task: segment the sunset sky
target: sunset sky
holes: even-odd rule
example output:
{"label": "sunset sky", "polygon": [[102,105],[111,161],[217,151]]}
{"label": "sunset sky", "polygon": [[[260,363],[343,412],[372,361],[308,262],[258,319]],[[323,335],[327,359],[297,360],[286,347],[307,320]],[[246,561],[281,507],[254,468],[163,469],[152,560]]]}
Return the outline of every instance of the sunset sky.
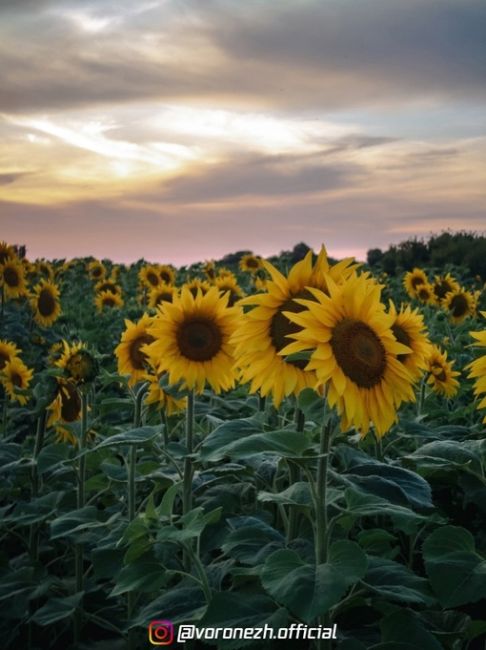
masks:
{"label": "sunset sky", "polygon": [[324,241],[331,255],[365,257],[366,250],[445,229],[486,231],[486,1],[477,0],[0,0],[0,239],[27,244],[29,257],[69,257],[89,254],[125,262],[141,259],[182,264],[246,248],[267,256],[303,241],[316,248]]}

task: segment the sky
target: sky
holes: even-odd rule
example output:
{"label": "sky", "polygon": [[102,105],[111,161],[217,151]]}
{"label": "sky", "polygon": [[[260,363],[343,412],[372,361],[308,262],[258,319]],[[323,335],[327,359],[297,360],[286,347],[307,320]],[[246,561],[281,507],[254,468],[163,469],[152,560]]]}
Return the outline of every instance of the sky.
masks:
{"label": "sky", "polygon": [[486,0],[124,0],[0,0],[0,240],[27,245],[29,257],[59,258],[89,255],[125,263],[143,258],[180,265],[245,249],[268,257],[303,241],[317,250],[323,242],[332,256],[364,258],[367,250],[448,229],[486,231]]}

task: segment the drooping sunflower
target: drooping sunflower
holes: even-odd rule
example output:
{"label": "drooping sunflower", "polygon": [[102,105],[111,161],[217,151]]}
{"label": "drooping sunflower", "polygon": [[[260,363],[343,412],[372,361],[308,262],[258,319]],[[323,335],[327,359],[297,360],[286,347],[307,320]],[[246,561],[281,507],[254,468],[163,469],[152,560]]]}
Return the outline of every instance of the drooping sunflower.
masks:
{"label": "drooping sunflower", "polygon": [[436,303],[436,298],[432,287],[428,282],[418,285],[415,294],[417,300],[424,304],[428,304],[432,305]]}
{"label": "drooping sunflower", "polygon": [[397,341],[405,345],[411,349],[411,353],[397,356],[397,359],[405,365],[414,381],[418,380],[422,376],[423,372],[427,367],[427,359],[430,353],[430,343],[423,317],[418,311],[413,309],[409,306],[402,306],[398,313],[392,301],[390,301],[390,306],[389,313],[393,318],[392,331]]}
{"label": "drooping sunflower", "polygon": [[352,273],[352,259],[344,260],[330,268],[324,246],[313,266],[311,250],[305,258],[294,265],[287,278],[268,262],[262,263],[272,278],[267,284],[267,292],[247,297],[238,302],[241,306],[252,305],[252,309],[244,315],[233,338],[236,348],[236,356],[242,383],[250,382],[250,392],[258,392],[263,396],[272,395],[274,403],[277,409],[284,397],[294,394],[298,395],[304,388],[316,386],[317,381],[316,373],[305,370],[306,362],[302,360],[285,360],[279,353],[291,341],[286,337],[300,329],[283,313],[288,311],[299,312],[306,308],[295,300],[302,298],[313,298],[307,287],[317,287],[327,291],[326,273],[337,283]]}
{"label": "drooping sunflower", "polygon": [[161,264],[163,265],[159,265],[158,272],[161,281],[166,284],[171,285],[175,285],[176,275],[174,269],[169,265]]}
{"label": "drooping sunflower", "polygon": [[189,290],[194,298],[200,290],[201,294],[206,294],[211,287],[210,283],[208,281],[199,279],[200,278],[194,278],[186,283],[184,286]]}
{"label": "drooping sunflower", "polygon": [[368,277],[354,274],[339,285],[327,278],[328,294],[316,289],[311,289],[314,300],[303,299],[298,301],[308,309],[299,313],[285,312],[286,316],[303,329],[290,335],[295,340],[280,351],[282,355],[307,350],[313,350],[307,369],[316,373],[319,383],[327,388],[327,399],[330,406],[335,407],[341,418],[342,429],[346,430],[353,425],[363,436],[367,433],[372,422],[378,435],[383,436],[397,419],[397,409],[402,401],[413,401],[415,397],[412,387],[412,378],[405,365],[398,360],[398,355],[410,354],[411,349],[396,340],[392,330],[393,317],[385,312],[384,306],[380,300],[381,287]]}
{"label": "drooping sunflower", "polygon": [[415,298],[417,295],[417,290],[420,285],[424,285],[428,284],[427,276],[423,270],[416,267],[411,272],[407,272],[404,277],[403,283],[406,291],[411,298]]}
{"label": "drooping sunflower", "polygon": [[125,320],[125,330],[122,335],[120,344],[115,348],[115,352],[118,362],[118,370],[119,374],[130,374],[129,385],[133,385],[144,378],[147,372],[147,354],[140,349],[146,345],[152,343],[155,339],[149,332],[149,328],[153,320],[148,314],[144,314],[136,324],[129,320]]}
{"label": "drooping sunflower", "polygon": [[9,259],[16,257],[14,249],[8,243],[4,241],[0,241],[0,265]]}
{"label": "drooping sunflower", "polygon": [[447,397],[452,397],[457,393],[459,386],[459,382],[455,379],[460,373],[452,369],[454,362],[447,360],[447,351],[442,352],[438,347],[434,345],[428,358],[427,363],[427,368],[429,375],[427,382],[431,386],[433,391]]}
{"label": "drooping sunflower", "polygon": [[[486,408],[486,354],[485,353],[467,366],[469,371],[468,378],[475,380],[474,385],[474,393],[476,397],[480,398],[477,408],[478,410]],[[486,330],[480,331],[470,332],[470,334],[477,342],[473,344],[486,349]],[[486,319],[486,311],[482,311],[481,314]],[[483,419],[483,423],[486,423],[486,414]]]}
{"label": "drooping sunflower", "polygon": [[31,306],[34,313],[34,318],[37,323],[44,327],[50,327],[57,319],[61,313],[59,298],[60,293],[58,288],[55,284],[43,279],[34,289],[30,300]]}
{"label": "drooping sunflower", "polygon": [[6,363],[10,362],[13,358],[18,357],[21,351],[15,344],[11,342],[4,339],[0,339],[0,372],[5,367]]}
{"label": "drooping sunflower", "polygon": [[87,268],[89,275],[92,280],[98,281],[105,277],[106,273],[106,268],[101,262],[97,260],[93,260],[88,264]]}
{"label": "drooping sunflower", "polygon": [[122,291],[120,286],[116,282],[113,278],[101,280],[95,284],[95,292],[99,294],[104,291],[110,292],[114,294],[120,294],[121,296]]}
{"label": "drooping sunflower", "polygon": [[204,296],[200,290],[194,297],[188,287],[183,287],[180,296],[175,296],[172,303],[163,303],[149,331],[156,340],[144,349],[157,373],[167,372],[170,384],[182,382],[187,389],[194,389],[200,394],[207,382],[216,393],[233,388],[236,377],[234,369],[233,346],[229,340],[236,327],[240,313],[239,308],[227,306],[228,296],[221,296],[216,287],[210,288]]}
{"label": "drooping sunflower", "polygon": [[147,393],[145,399],[146,405],[154,405],[159,411],[164,411],[168,417],[187,408],[187,397],[178,398],[171,394],[163,384],[162,380],[165,373],[156,373],[155,369],[149,364],[151,372],[146,373],[144,379],[149,382]]}
{"label": "drooping sunflower", "polygon": [[263,261],[261,257],[251,254],[243,255],[239,262],[239,266],[242,271],[251,273],[255,273],[263,267]]}
{"label": "drooping sunflower", "polygon": [[7,258],[4,263],[0,265],[0,286],[3,286],[5,294],[7,298],[18,298],[26,293],[26,288],[24,272],[24,268],[20,261],[16,258]]}
{"label": "drooping sunflower", "polygon": [[158,287],[154,288],[150,291],[149,296],[148,306],[151,308],[156,308],[160,305],[165,302],[172,302],[174,297],[177,293],[177,289],[172,285],[161,283]]}
{"label": "drooping sunflower", "polygon": [[475,297],[472,293],[460,288],[458,290],[448,293],[445,297],[443,303],[444,308],[448,310],[450,318],[455,324],[458,324],[465,320],[468,316],[475,314],[476,308],[476,302]]}
{"label": "drooping sunflower", "polygon": [[139,272],[139,280],[142,285],[149,289],[155,287],[159,285],[161,281],[159,274],[159,270],[157,266],[152,264],[149,264],[142,266]]}
{"label": "drooping sunflower", "polygon": [[58,385],[58,391],[55,398],[48,407],[49,415],[47,426],[55,426],[57,441],[69,443],[75,446],[78,442],[76,437],[72,431],[66,426],[75,422],[81,419],[81,411],[82,407],[80,394],[73,382],[61,380]]}
{"label": "drooping sunflower", "polygon": [[453,277],[449,272],[444,276],[440,276],[436,275],[434,281],[433,285],[433,289],[436,299],[440,304],[446,296],[447,293],[456,291],[460,289],[460,287],[457,281]]}
{"label": "drooping sunflower", "polygon": [[12,357],[4,366],[1,372],[1,380],[5,390],[11,400],[15,401],[24,406],[28,400],[28,396],[18,393],[19,390],[23,391],[27,390],[32,379],[33,375],[33,370],[27,367],[19,357]]}
{"label": "drooping sunflower", "polygon": [[217,288],[223,293],[228,292],[229,294],[229,300],[228,302],[229,306],[233,306],[239,299],[243,297],[243,293],[234,275],[222,277],[216,277],[214,283]]}
{"label": "drooping sunflower", "polygon": [[56,366],[63,369],[65,378],[77,385],[89,383],[94,380],[98,372],[98,364],[95,358],[87,349],[85,344],[81,342],[70,344],[64,340],[63,343],[63,353],[55,362]]}
{"label": "drooping sunflower", "polygon": [[101,312],[105,309],[119,308],[123,307],[124,301],[120,294],[105,290],[97,294],[95,298],[95,304],[99,312]]}

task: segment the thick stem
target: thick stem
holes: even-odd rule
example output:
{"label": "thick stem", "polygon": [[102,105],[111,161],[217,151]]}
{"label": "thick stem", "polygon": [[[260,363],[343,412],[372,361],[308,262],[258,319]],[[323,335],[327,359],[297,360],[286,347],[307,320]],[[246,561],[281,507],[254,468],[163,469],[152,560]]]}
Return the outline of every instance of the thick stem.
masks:
{"label": "thick stem", "polygon": [[426,375],[422,378],[420,386],[419,397],[417,401],[417,417],[420,417],[422,413],[424,404],[426,387],[427,375]]}
{"label": "thick stem", "polygon": [[[183,480],[183,515],[186,515],[192,508],[192,495],[193,463],[192,459],[193,445],[194,423],[194,393],[192,389],[188,395],[186,417],[186,456],[184,461]],[[191,566],[191,555],[186,549],[183,554],[183,563],[186,571],[190,572]]]}
{"label": "thick stem", "polygon": [[[34,499],[38,496],[39,488],[39,478],[37,466],[37,460],[43,445],[46,422],[46,413],[44,409],[39,416],[37,422],[36,434],[33,453],[33,464],[31,473],[32,491],[32,499]],[[38,540],[39,532],[36,524],[32,524],[29,533],[29,547],[31,555],[33,561],[36,562],[38,558]]]}
{"label": "thick stem", "polygon": [[[289,506],[289,520],[287,540],[289,542],[297,537],[298,532],[299,514],[296,506]],[[289,485],[293,485],[301,480],[301,475],[300,468],[293,461],[289,460],[287,461],[289,472]],[[296,406],[295,415],[295,419],[296,431],[300,433],[304,431],[305,421],[305,414]]]}
{"label": "thick stem", "polygon": [[[78,473],[77,498],[77,508],[81,510],[85,505],[86,459],[85,450],[87,442],[88,426],[88,400],[86,388],[84,387],[80,389],[81,405],[81,429],[79,447],[79,452],[81,455],[79,462]],[[82,592],[84,587],[83,564],[83,544],[75,544],[75,589],[76,593]],[[80,641],[83,613],[83,604],[81,600],[74,616],[74,646],[77,647]]]}
{"label": "thick stem", "polygon": [[8,403],[8,399],[6,394],[4,394],[2,408],[2,437],[4,440],[7,436],[7,423]]}

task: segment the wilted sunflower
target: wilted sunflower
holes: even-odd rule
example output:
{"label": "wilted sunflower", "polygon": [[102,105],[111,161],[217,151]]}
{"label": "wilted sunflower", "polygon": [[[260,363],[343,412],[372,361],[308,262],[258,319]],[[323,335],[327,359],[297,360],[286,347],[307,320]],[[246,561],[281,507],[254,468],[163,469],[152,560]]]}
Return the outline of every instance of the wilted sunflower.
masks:
{"label": "wilted sunflower", "polygon": [[189,290],[195,298],[199,290],[203,295],[207,293],[211,286],[208,281],[195,278],[186,283],[184,286]]}
{"label": "wilted sunflower", "polygon": [[124,302],[121,296],[117,293],[113,293],[110,291],[102,291],[96,295],[95,300],[95,304],[99,312],[101,312],[106,308],[110,309],[115,308],[119,308],[123,307]]}
{"label": "wilted sunflower", "polygon": [[5,366],[5,365],[20,354],[21,350],[13,343],[4,339],[0,339],[0,372]]}
{"label": "wilted sunflower", "polygon": [[240,269],[245,272],[255,273],[263,267],[263,261],[261,257],[251,254],[247,254],[242,256],[240,260],[239,265]]}
{"label": "wilted sunflower", "polygon": [[299,330],[298,326],[291,322],[284,313],[288,311],[299,312],[306,308],[295,299],[313,297],[306,287],[316,287],[327,290],[326,275],[338,282],[352,273],[351,260],[345,260],[330,268],[324,246],[315,264],[312,263],[312,251],[292,267],[287,278],[268,262],[262,263],[272,278],[267,284],[267,293],[250,296],[241,300],[238,305],[254,305],[253,309],[244,315],[233,338],[236,348],[235,352],[242,382],[250,382],[250,392],[259,392],[261,396],[272,395],[277,409],[283,398],[292,394],[298,395],[304,388],[316,386],[317,380],[315,373],[305,370],[306,362],[299,360],[287,360],[278,354],[291,341],[287,336]]}
{"label": "wilted sunflower", "polygon": [[[477,406],[478,409],[486,408],[486,354],[484,354],[467,366],[470,371],[468,377],[475,380],[474,385],[474,393],[476,396],[481,398]],[[485,349],[486,345],[486,330],[481,331],[470,332],[470,335],[478,342],[474,344]],[[486,319],[486,311],[482,311],[481,314]],[[482,421],[486,424],[486,414]]]}
{"label": "wilted sunflower", "polygon": [[115,352],[118,362],[118,370],[119,374],[130,374],[129,385],[133,385],[144,378],[147,371],[147,354],[140,349],[146,345],[152,343],[155,339],[148,331],[153,319],[145,313],[136,324],[129,320],[125,320],[125,330],[122,335],[120,344],[116,347]]}
{"label": "wilted sunflower", "polygon": [[165,302],[172,302],[174,297],[177,293],[177,290],[174,286],[163,283],[158,286],[150,291],[149,296],[148,306],[151,308],[156,308],[160,305]]}
{"label": "wilted sunflower", "polygon": [[104,265],[98,260],[94,260],[89,263],[87,267],[88,272],[92,280],[98,281],[105,277],[106,273],[106,269]]}
{"label": "wilted sunflower", "polygon": [[70,344],[63,340],[63,352],[59,359],[55,362],[56,366],[63,369],[65,378],[70,380],[76,384],[81,384],[88,383],[94,380],[98,371],[98,363],[91,353],[87,350],[85,344],[81,342]]}
{"label": "wilted sunflower", "polygon": [[121,287],[117,284],[113,278],[102,280],[96,283],[95,288],[96,293],[100,293],[106,291],[110,292],[114,294],[121,294]]}
{"label": "wilted sunflower", "polygon": [[218,289],[213,286],[204,296],[200,290],[194,297],[187,287],[183,287],[180,296],[175,296],[173,303],[163,303],[150,330],[156,341],[144,348],[158,374],[167,371],[170,384],[174,384],[182,381],[187,388],[202,392],[207,381],[216,393],[233,388],[235,381],[233,348],[229,340],[235,329],[240,312],[236,307],[227,307],[228,296],[220,296]]}
{"label": "wilted sunflower", "polygon": [[16,258],[6,259],[0,267],[0,285],[4,287],[4,291],[7,298],[18,298],[26,293],[26,288],[24,274],[24,268],[20,261]]}
{"label": "wilted sunflower", "polygon": [[475,296],[471,293],[463,289],[458,289],[458,290],[448,293],[443,302],[443,306],[448,310],[450,318],[455,324],[458,324],[465,320],[466,317],[474,314],[476,310],[476,303]]}
{"label": "wilted sunflower", "polygon": [[397,341],[405,345],[411,349],[411,353],[407,354],[398,354],[397,359],[405,365],[414,381],[420,378],[427,366],[427,359],[430,352],[430,344],[422,315],[417,310],[413,310],[410,306],[402,306],[398,313],[392,301],[390,301],[390,307],[389,312],[393,319],[393,323],[391,327],[393,333]]}
{"label": "wilted sunflower", "polygon": [[169,265],[160,265],[158,269],[158,274],[160,279],[163,283],[171,285],[175,284],[176,275],[174,269]]}
{"label": "wilted sunflower", "polygon": [[243,293],[237,282],[236,278],[232,275],[230,276],[220,277],[216,277],[214,282],[216,287],[223,293],[228,292],[229,294],[229,298],[228,305],[233,306],[243,295]]}
{"label": "wilted sunflower", "polygon": [[420,285],[424,285],[428,284],[428,280],[426,274],[422,269],[418,268],[414,268],[412,272],[407,272],[404,277],[403,283],[406,290],[408,294],[411,298],[415,298],[417,295],[417,290]]}
{"label": "wilted sunflower", "polygon": [[450,273],[448,273],[444,276],[435,276],[433,287],[434,294],[438,302],[441,303],[446,296],[447,293],[456,291],[460,289],[458,282],[454,279]]}
{"label": "wilted sunflower", "polygon": [[34,313],[34,318],[37,323],[44,327],[50,327],[57,319],[61,313],[59,298],[60,293],[58,287],[54,284],[43,279],[34,289],[30,300],[31,306]]}
{"label": "wilted sunflower", "polygon": [[5,364],[1,372],[1,381],[11,401],[16,401],[23,405],[27,403],[28,397],[17,392],[19,390],[27,390],[32,379],[33,374],[33,370],[28,368],[18,357],[12,357],[12,359]]}
{"label": "wilted sunflower", "polygon": [[159,268],[155,265],[145,265],[140,268],[139,274],[139,280],[142,285],[150,289],[159,285],[161,281],[159,274]]}
{"label": "wilted sunflower", "polygon": [[310,290],[315,300],[299,300],[307,309],[299,313],[285,312],[288,317],[302,329],[290,337],[296,340],[281,351],[283,355],[312,349],[311,359],[306,368],[316,373],[320,384],[327,386],[327,399],[330,406],[336,408],[341,417],[342,430],[346,430],[353,426],[364,435],[368,432],[371,420],[378,435],[383,436],[396,420],[398,407],[402,401],[413,401],[412,378],[405,365],[398,360],[398,355],[409,354],[410,348],[397,341],[392,331],[393,317],[385,312],[384,306],[380,301],[380,286],[366,276],[353,274],[340,285],[334,283],[331,277],[327,277],[328,295],[317,289]]}
{"label": "wilted sunflower", "polygon": [[14,251],[13,247],[8,244],[8,243],[4,241],[0,241],[0,266],[9,259],[16,257],[15,251]]}
{"label": "wilted sunflower", "polygon": [[427,282],[417,286],[415,296],[421,303],[426,304],[436,304],[436,298],[431,285]]}
{"label": "wilted sunflower", "polygon": [[447,361],[447,352],[441,352],[439,348],[434,345],[428,358],[427,363],[427,369],[430,374],[427,383],[431,385],[433,391],[447,397],[451,397],[457,393],[459,386],[459,382],[454,378],[460,374],[452,369],[453,361]]}
{"label": "wilted sunflower", "polygon": [[48,426],[55,426],[57,436],[57,441],[69,443],[73,445],[77,445],[77,438],[69,428],[64,425],[80,421],[82,407],[80,394],[73,382],[60,380],[57,395],[48,407],[50,414],[47,423]]}

